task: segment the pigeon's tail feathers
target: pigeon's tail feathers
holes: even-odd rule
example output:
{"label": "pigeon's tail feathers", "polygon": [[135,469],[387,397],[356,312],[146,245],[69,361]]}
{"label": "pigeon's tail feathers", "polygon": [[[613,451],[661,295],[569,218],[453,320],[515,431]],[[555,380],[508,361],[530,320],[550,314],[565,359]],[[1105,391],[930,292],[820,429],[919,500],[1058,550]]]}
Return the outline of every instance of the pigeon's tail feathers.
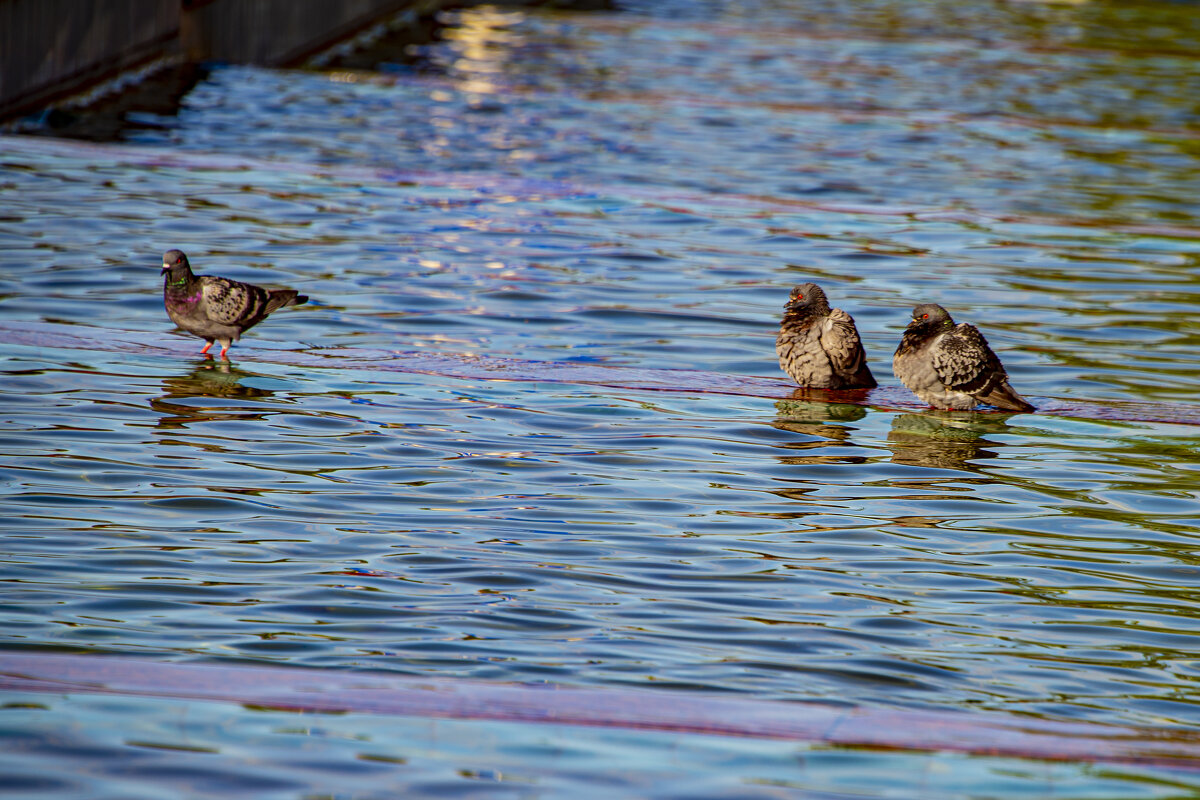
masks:
{"label": "pigeon's tail feathers", "polygon": [[295,290],[287,289],[289,290],[274,290],[270,291],[264,311],[263,316],[271,313],[280,308],[290,305],[297,305],[305,303],[309,299],[307,295],[301,295]]}
{"label": "pigeon's tail feathers", "polygon": [[855,373],[848,381],[847,385],[854,388],[876,388],[878,384],[867,364],[864,355]]}
{"label": "pigeon's tail feathers", "polygon": [[1035,407],[1029,403],[1010,386],[1007,381],[1002,381],[986,394],[976,395],[977,399],[984,403],[1006,410],[1024,412],[1034,411]]}

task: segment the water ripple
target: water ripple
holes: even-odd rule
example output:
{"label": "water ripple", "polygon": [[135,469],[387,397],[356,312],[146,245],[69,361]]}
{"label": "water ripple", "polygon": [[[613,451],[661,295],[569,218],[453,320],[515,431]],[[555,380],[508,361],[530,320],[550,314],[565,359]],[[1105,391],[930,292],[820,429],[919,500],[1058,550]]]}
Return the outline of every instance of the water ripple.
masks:
{"label": "water ripple", "polygon": [[[1125,724],[1194,726],[1197,553],[1197,247],[1194,193],[1195,25],[1164,7],[868,3],[878,14],[797,3],[632,3],[625,14],[575,16],[462,10],[451,36],[421,51],[428,70],[362,74],[219,67],[188,96],[179,115],[107,146],[11,135],[0,139],[1,440],[7,509],[3,553],[5,648],[142,653],[160,660],[226,659],[508,681],[712,691],[880,708],[974,709]],[[913,302],[933,298],[982,328],[1038,414],[932,412],[896,383],[886,366]],[[197,358],[198,341],[173,334],[161,308],[158,253],[181,246],[201,271],[305,291],[314,302],[275,314],[235,346],[231,365]],[[883,386],[867,395],[797,391],[777,370],[772,338],[789,286],[814,278],[856,319]],[[175,740],[160,733],[105,743],[28,733],[46,763],[117,751],[150,767]],[[196,786],[251,785],[290,797],[295,779],[274,769],[196,770]],[[68,794],[80,783],[21,775],[26,785]]]}

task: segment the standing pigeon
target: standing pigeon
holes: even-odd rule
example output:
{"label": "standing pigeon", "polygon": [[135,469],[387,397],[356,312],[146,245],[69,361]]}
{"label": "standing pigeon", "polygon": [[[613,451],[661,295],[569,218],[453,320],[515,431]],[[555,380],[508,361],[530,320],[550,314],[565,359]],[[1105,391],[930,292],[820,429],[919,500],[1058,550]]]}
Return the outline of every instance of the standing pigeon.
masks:
{"label": "standing pigeon", "polygon": [[1005,410],[1027,412],[1035,410],[1009,384],[1004,367],[977,328],[967,323],[955,324],[946,310],[938,304],[923,304],[916,307],[893,358],[893,369],[896,376],[923,401],[938,408],[964,410],[974,409],[978,403],[985,403]]}
{"label": "standing pigeon", "polygon": [[187,257],[181,250],[173,249],[163,254],[164,304],[169,317],[178,327],[207,341],[200,353],[207,353],[215,340],[221,344],[220,358],[227,360],[227,352],[232,342],[238,340],[243,332],[261,321],[280,307],[305,303],[309,298],[292,290],[268,290],[249,284],[215,276],[197,276],[192,273]]}
{"label": "standing pigeon", "polygon": [[852,317],[840,309],[831,309],[824,291],[814,283],[806,283],[792,288],[776,341],[776,350],[781,368],[802,387],[829,389],[872,388],[878,386],[866,362],[865,353]]}

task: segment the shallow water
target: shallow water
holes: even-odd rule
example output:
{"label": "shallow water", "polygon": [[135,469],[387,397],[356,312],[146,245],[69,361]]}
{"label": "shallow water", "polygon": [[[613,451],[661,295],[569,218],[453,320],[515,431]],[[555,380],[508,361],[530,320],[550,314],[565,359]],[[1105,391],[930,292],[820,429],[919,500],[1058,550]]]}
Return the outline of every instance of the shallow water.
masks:
{"label": "shallow water", "polygon": [[[0,736],[12,747],[0,755],[9,792],[35,796],[240,796],[270,798],[317,797],[461,797],[818,798],[822,800],[897,796],[897,785],[930,797],[979,797],[1164,798],[1185,796],[1194,786],[1185,775],[1113,765],[1102,771],[1081,764],[1052,764],[1005,758],[978,759],[951,753],[911,753],[798,746],[792,742],[555,725],[346,715],[307,715],[217,703],[93,697],[51,698],[35,694],[14,694],[0,714]],[[125,728],[55,724],[55,712],[89,720],[126,719]]]}
{"label": "shallow water", "polygon": [[[188,660],[235,660],[495,680],[728,692],[763,698],[998,712],[1124,724],[1197,725],[1198,427],[1163,423],[959,413],[718,392],[721,381],[777,376],[773,332],[790,284],[814,278],[856,318],[878,379],[893,388],[889,359],[912,303],[934,299],[984,329],[1020,391],[1042,402],[1154,402],[1192,411],[1200,381],[1196,108],[1199,32],[1187,6],[871,3],[871,10],[795,2],[646,4],[618,14],[542,15],[481,9],[462,13],[418,69],[326,73],[223,67],[188,95],[178,117],[140,118],[122,142],[102,145],[13,136],[0,139],[0,309],[5,327],[33,323],[95,340],[91,347],[5,342],[0,403],[6,497],[2,647]],[[303,290],[314,302],[278,312],[235,346],[229,366],[198,357],[198,341],[173,334],[161,306],[158,254],[181,247],[200,271]],[[693,370],[676,392],[554,382],[553,365]],[[381,351],[549,363],[484,377],[373,368]],[[883,795],[893,768],[883,755],[868,758],[880,784],[822,783],[825,791]],[[51,719],[102,719],[104,700],[62,700]],[[363,353],[362,359],[295,366],[287,356],[328,351]],[[655,791],[695,797],[677,775],[658,775]],[[115,720],[142,719],[149,701],[128,701]],[[130,333],[171,350],[113,347]],[[1098,777],[1098,791],[1133,790]],[[551,769],[532,754],[521,769]]]}

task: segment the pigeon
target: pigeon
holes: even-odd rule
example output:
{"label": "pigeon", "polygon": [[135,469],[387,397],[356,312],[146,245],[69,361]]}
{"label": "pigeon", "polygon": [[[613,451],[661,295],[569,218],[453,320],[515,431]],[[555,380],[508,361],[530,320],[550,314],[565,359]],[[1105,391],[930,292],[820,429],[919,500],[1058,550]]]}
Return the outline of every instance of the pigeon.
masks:
{"label": "pigeon", "polygon": [[175,324],[187,332],[207,340],[200,353],[207,354],[214,341],[221,343],[220,358],[227,360],[227,352],[232,342],[238,340],[243,332],[257,324],[278,308],[307,302],[308,296],[298,294],[296,290],[267,290],[257,286],[217,276],[197,276],[192,273],[187,256],[181,250],[173,249],[163,254],[164,302],[168,316]]}
{"label": "pigeon", "polygon": [[806,283],[792,288],[776,341],[776,351],[782,370],[802,387],[829,389],[875,388],[877,384],[866,362],[866,357],[853,318],[841,309],[831,309],[824,291],[814,283]]}
{"label": "pigeon", "polygon": [[893,358],[893,371],[902,383],[928,404],[941,409],[970,410],[982,402],[1008,411],[1029,412],[1035,409],[1010,386],[1005,369],[978,329],[969,323],[955,324],[947,311],[938,304],[923,304],[916,307]]}

